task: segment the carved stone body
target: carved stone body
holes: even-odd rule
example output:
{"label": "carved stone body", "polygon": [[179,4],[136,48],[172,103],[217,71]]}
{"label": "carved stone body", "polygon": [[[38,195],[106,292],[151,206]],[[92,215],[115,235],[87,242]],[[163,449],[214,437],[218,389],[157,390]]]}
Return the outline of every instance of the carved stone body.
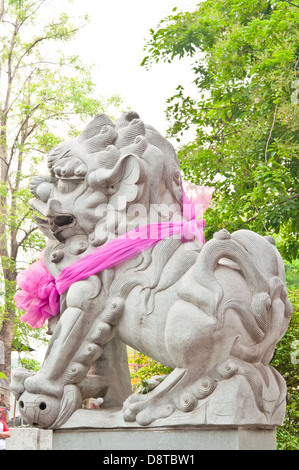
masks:
{"label": "carved stone body", "polygon": [[[12,387],[22,413],[30,424],[43,428],[59,428],[82,404],[82,400],[91,397],[104,397],[103,409],[123,408],[123,420],[142,426],[159,422],[208,424],[279,425],[284,420],[286,390],[284,380],[269,364],[276,345],[286,331],[293,310],[287,296],[283,262],[271,238],[266,239],[251,231],[241,230],[231,234],[223,229],[204,245],[196,240],[184,242],[177,236],[170,236],[134,258],[74,284],[61,297],[61,313],[49,321],[49,327],[53,332],[45,360],[39,372],[32,376],[22,369],[15,372]],[[34,197],[31,205],[48,220],[37,218],[37,223],[50,239],[43,258],[48,270],[55,277],[72,262],[108,242],[113,236],[123,234],[137,224],[150,223],[154,212],[155,221],[172,221],[182,214],[182,184],[178,160],[172,146],[150,126],[145,126],[135,112],[126,113],[113,124],[106,115],[97,115],[75,141],[59,145],[49,156],[50,176],[35,177],[31,186]],[[173,372],[156,388],[147,395],[132,395],[125,345],[129,345],[147,355],[173,368]]]}

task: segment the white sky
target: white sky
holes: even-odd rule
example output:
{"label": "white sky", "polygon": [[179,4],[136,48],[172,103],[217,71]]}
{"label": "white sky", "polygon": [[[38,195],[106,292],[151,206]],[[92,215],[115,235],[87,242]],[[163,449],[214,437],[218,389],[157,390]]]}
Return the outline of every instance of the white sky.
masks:
{"label": "white sky", "polygon": [[[142,120],[152,125],[164,135],[168,126],[165,116],[166,100],[175,93],[176,86],[180,84],[193,94],[196,86],[192,84],[193,76],[189,66],[193,59],[176,60],[170,64],[159,63],[154,65],[147,71],[144,67],[140,67],[140,62],[146,54],[143,50],[146,40],[150,38],[149,28],[155,29],[160,20],[171,13],[173,8],[177,6],[179,11],[193,11],[196,7],[198,0],[155,0],[148,1],[136,0],[74,0],[71,4],[63,0],[59,0],[59,8],[72,16],[88,14],[92,22],[80,32],[77,40],[73,41],[70,51],[78,54],[83,58],[85,63],[95,63],[93,78],[97,85],[100,94],[107,97],[113,94],[119,94],[123,100],[125,105],[138,112]],[[192,134],[188,133],[183,140],[187,142]],[[57,0],[52,5],[57,9]]]}

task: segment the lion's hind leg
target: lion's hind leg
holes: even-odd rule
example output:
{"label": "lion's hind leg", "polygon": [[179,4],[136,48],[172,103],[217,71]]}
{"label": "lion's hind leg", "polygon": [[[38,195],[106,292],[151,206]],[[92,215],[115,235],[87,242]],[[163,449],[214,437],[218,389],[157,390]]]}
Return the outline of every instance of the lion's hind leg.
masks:
{"label": "lion's hind leg", "polygon": [[177,366],[167,378],[153,390],[146,395],[131,395],[123,405],[124,420],[129,421],[136,421],[142,425],[147,425],[156,420],[170,416],[176,411],[187,412],[193,410],[197,405],[199,399],[204,398],[214,390],[214,381],[206,375],[206,371],[217,361],[213,359],[217,349],[214,344],[215,328],[216,319],[202,312],[195,306],[180,299],[172,306],[169,312],[165,330],[165,343],[169,354],[173,362]]}
{"label": "lion's hind leg", "polygon": [[164,381],[148,394],[141,394],[131,395],[125,402],[123,406],[123,412],[124,420],[133,422],[135,421],[142,426],[146,426],[157,420],[167,418],[176,412],[184,413],[193,411],[197,406],[199,402],[209,396],[215,389],[217,385],[217,381],[207,375],[204,375],[198,379],[195,379],[191,371],[186,369],[176,368]]}
{"label": "lion's hind leg", "polygon": [[141,425],[147,425],[160,418],[167,418],[175,411],[175,407],[169,398],[169,391],[183,378],[186,373],[186,370],[177,368],[157,387],[148,394],[140,394],[132,395],[123,403],[123,415],[125,421],[134,422],[135,420]]}

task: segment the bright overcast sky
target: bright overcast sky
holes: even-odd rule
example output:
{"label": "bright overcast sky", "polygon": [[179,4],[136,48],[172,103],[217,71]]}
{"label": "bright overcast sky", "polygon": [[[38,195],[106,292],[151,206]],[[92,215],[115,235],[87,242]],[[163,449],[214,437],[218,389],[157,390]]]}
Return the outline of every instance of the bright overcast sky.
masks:
{"label": "bright overcast sky", "polygon": [[[181,84],[188,90],[195,90],[191,84],[193,77],[188,65],[192,60],[178,60],[170,64],[154,64],[148,72],[144,67],[140,67],[140,63],[145,55],[143,49],[149,34],[149,28],[155,28],[161,19],[170,14],[175,5],[181,11],[192,11],[198,5],[198,0],[152,0],[148,1],[136,0],[74,0],[71,4],[63,0],[59,0],[59,9],[61,8],[71,16],[87,13],[92,22],[80,32],[78,38],[73,44],[73,53],[79,53],[86,63],[92,62],[96,65],[93,76],[100,94],[107,97],[117,93],[121,96],[125,105],[138,112],[141,118],[148,124],[152,125],[164,135],[168,126],[165,117],[166,99],[174,93],[177,85]],[[184,140],[189,140],[187,134]]]}

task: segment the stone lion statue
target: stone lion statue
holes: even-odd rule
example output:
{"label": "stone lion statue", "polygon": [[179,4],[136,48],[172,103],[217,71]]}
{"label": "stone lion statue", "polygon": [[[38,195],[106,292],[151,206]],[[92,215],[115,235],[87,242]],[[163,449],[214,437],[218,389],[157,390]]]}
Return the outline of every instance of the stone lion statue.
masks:
{"label": "stone lion statue", "polygon": [[[195,233],[187,238],[188,218],[183,212],[184,196],[179,162],[173,146],[152,127],[144,123],[135,112],[129,111],[113,122],[104,114],[97,115],[75,140],[59,144],[48,156],[49,175],[33,177],[31,188],[34,198],[31,202],[32,209],[41,215],[35,219],[48,240],[42,261],[47,277],[52,281],[49,297],[53,296],[54,285],[70,267],[76,266],[76,277],[68,277],[68,283],[56,299],[57,309],[48,315],[50,342],[41,370],[34,374],[19,368],[13,375],[12,385],[21,413],[29,424],[42,428],[60,428],[82,405],[82,401],[90,397],[103,399],[102,409],[119,410],[124,421],[143,426],[159,423],[234,424],[281,425],[284,419],[286,388],[284,380],[276,370],[269,365],[276,345],[286,331],[293,309],[287,298],[284,265],[271,237],[262,237],[250,230],[240,230],[231,234],[222,229],[207,243]],[[155,388],[146,395],[132,394],[126,345],[172,368],[172,372]],[[160,235],[150,247],[146,236],[142,241],[138,227],[169,228],[168,236]],[[45,298],[43,275],[38,275],[40,297]],[[117,248],[120,241],[124,243],[121,259]],[[138,235],[136,241],[126,238],[127,233]],[[80,262],[85,263],[83,276]],[[93,262],[96,252],[99,258]]]}

